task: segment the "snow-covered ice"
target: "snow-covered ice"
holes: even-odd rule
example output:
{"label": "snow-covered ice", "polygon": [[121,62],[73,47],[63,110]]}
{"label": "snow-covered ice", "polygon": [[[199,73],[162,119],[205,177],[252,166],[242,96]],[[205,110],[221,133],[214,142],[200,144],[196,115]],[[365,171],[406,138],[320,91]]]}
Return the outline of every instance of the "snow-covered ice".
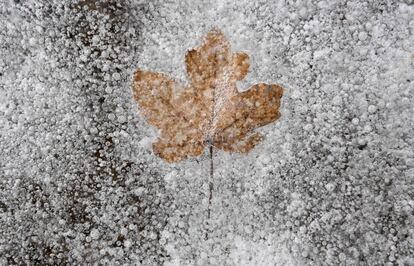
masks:
{"label": "snow-covered ice", "polygon": [[[205,1],[197,0],[171,1],[129,0],[123,1],[101,0],[0,0],[0,265],[282,265],[414,265],[414,2],[410,0],[345,0]],[[211,220],[207,220],[209,163],[207,155],[170,165],[152,153],[151,144],[158,132],[143,119],[132,97],[131,85],[133,72],[138,68],[165,73],[187,83],[184,60],[184,52],[199,45],[202,38],[213,27],[221,28],[235,51],[243,51],[250,55],[251,68],[247,78],[238,85],[243,90],[259,82],[282,84],[285,89],[281,109],[282,119],[259,130],[266,138],[247,155],[216,152]]]}

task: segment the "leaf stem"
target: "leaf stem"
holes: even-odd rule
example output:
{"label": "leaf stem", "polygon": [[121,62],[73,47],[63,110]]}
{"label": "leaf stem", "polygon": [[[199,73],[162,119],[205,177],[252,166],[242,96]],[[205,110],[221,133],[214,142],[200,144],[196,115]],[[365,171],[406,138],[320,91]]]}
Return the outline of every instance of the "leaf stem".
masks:
{"label": "leaf stem", "polygon": [[210,145],[209,147],[210,159],[210,166],[209,185],[209,192],[208,211],[208,219],[210,219],[211,215],[211,204],[213,195],[214,183],[213,184],[214,178],[214,162],[213,158],[214,154],[214,149],[213,145]]}
{"label": "leaf stem", "polygon": [[207,221],[207,225],[205,237],[205,240],[208,240],[209,229],[211,214],[212,205],[212,201],[214,186],[214,182],[213,184],[214,178],[214,159],[213,161],[214,153],[214,148],[212,144],[211,143],[209,147],[210,169],[209,177],[208,181],[209,189],[208,208]]}

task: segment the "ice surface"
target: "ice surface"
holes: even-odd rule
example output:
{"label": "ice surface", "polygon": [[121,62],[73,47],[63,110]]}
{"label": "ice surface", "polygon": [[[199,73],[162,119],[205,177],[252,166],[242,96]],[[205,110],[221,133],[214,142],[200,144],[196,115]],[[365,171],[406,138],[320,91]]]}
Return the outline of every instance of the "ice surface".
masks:
{"label": "ice surface", "polygon": [[[414,264],[414,12],[413,0],[389,1],[226,1],[116,1],[2,0],[0,8],[0,265],[30,264],[189,265],[407,265]],[[282,101],[280,121],[260,129],[266,139],[248,155],[215,152],[215,185],[211,219],[207,220],[209,160],[207,155],[178,164],[167,164],[152,153],[151,143],[158,133],[140,116],[131,91],[132,74],[136,68],[166,73],[186,83],[184,56],[186,51],[200,44],[201,38],[214,26],[226,33],[234,51],[243,51],[250,55],[251,71],[239,85],[243,90],[258,82],[278,83],[286,88]]]}

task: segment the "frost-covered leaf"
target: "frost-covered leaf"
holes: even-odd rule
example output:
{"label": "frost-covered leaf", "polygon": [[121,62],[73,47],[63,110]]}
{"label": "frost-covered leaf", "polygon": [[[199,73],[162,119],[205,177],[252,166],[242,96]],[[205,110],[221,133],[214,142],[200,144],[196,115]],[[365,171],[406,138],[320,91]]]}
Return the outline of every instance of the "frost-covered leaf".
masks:
{"label": "frost-covered leaf", "polygon": [[242,92],[237,91],[236,81],[243,79],[248,72],[249,64],[248,54],[242,53],[231,53],[230,45],[221,31],[214,29],[206,35],[202,45],[198,48],[189,50],[185,57],[185,62],[190,85],[185,86],[163,74],[141,70],[135,72],[133,88],[134,96],[148,122],[161,130],[161,135],[153,145],[154,152],[159,156],[169,162],[176,162],[184,159],[202,154],[206,145],[210,144],[217,148],[230,152],[247,153],[262,139],[261,135],[253,130],[277,120],[280,116],[279,108],[283,90],[279,85],[260,83],[252,86],[249,90]]}

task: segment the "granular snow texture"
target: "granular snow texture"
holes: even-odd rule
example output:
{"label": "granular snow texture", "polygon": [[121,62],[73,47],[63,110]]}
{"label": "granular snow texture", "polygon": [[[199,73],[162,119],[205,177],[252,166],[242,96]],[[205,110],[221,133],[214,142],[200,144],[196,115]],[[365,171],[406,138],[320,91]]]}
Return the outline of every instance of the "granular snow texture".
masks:
{"label": "granular snow texture", "polygon": [[[414,265],[414,4],[413,0],[237,1],[224,0],[206,1],[200,0],[170,1],[130,0],[121,1],[103,0],[0,0],[0,265],[340,265]],[[150,145],[159,133],[145,121],[132,97],[132,75],[137,68],[164,73],[188,83],[184,60],[186,51],[199,45],[204,35],[214,27],[221,28],[235,51],[242,51],[250,55],[251,68],[247,78],[238,84],[242,90],[260,82],[281,84],[285,89],[281,107],[282,118],[258,130],[266,137],[253,151],[246,155],[216,152],[211,219],[207,220],[209,161],[208,154],[181,163],[169,164],[154,155]]]}

